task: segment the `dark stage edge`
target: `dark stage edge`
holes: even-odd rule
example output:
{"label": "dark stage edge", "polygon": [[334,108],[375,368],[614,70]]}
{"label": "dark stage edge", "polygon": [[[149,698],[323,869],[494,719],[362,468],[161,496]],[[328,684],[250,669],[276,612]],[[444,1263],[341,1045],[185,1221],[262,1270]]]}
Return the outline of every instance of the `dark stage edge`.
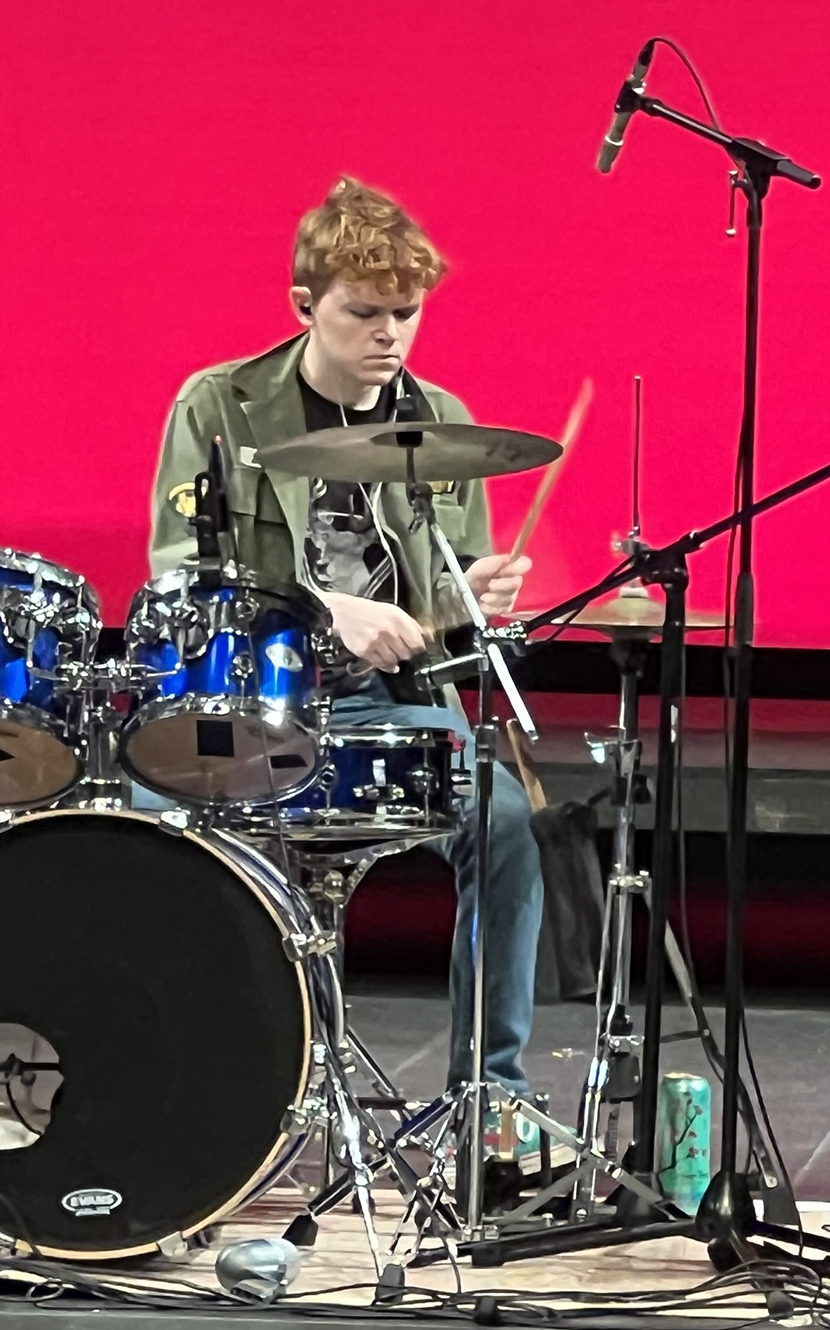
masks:
{"label": "dark stage edge", "polygon": [[[337,1329],[364,1325],[386,1330],[406,1324],[427,1324],[440,1330],[455,1330],[466,1321],[471,1325],[489,1322],[476,1322],[472,1316],[461,1318],[456,1314],[429,1313],[428,1318],[414,1313],[374,1311],[363,1308],[341,1309],[330,1303],[309,1303],[305,1310],[278,1303],[267,1309],[234,1309],[209,1311],[155,1310],[131,1307],[117,1308],[86,1301],[66,1308],[52,1306],[49,1310],[32,1305],[17,1307],[0,1304],[0,1326],[13,1330],[18,1326],[29,1330],[40,1322],[58,1330],[81,1330],[92,1325],[110,1330],[173,1330],[174,1326],[207,1326],[212,1327],[295,1325],[314,1321]],[[767,1314],[759,1309],[757,1316],[702,1318],[685,1315],[641,1315],[611,1310],[592,1315],[559,1313],[554,1322],[562,1330],[629,1330],[721,1330],[729,1326],[751,1325],[753,1319],[769,1324]],[[523,1321],[512,1316],[503,1324],[535,1326],[544,1324],[538,1316]]]}
{"label": "dark stage edge", "polygon": [[[748,828],[749,834],[810,836],[830,834],[830,704],[821,701],[758,699],[753,703],[749,753]],[[609,771],[592,760],[585,733],[606,739],[618,721],[619,697],[610,693],[588,697],[572,693],[530,693],[526,699],[541,734],[533,749],[533,759],[549,804],[587,800],[609,784]],[[724,772],[723,703],[719,698],[688,698],[684,710],[683,745],[683,821],[687,832],[726,832],[727,803]],[[657,716],[656,699],[643,697],[640,722],[643,745],[643,769],[653,784],[656,778]],[[648,831],[653,825],[653,803],[637,808],[637,826]],[[600,825],[612,826],[613,812],[607,801],[598,806]],[[505,739],[501,739],[500,757],[509,764],[513,755]],[[510,715],[502,701],[499,712],[505,717]],[[475,703],[464,698],[471,711]]]}

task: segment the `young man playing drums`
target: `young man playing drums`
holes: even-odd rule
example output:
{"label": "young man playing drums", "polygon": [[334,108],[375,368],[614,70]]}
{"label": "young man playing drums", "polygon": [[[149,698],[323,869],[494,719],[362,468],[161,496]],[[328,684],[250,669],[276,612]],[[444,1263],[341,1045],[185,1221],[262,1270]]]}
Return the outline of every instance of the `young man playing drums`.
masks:
{"label": "young man playing drums", "polygon": [[[221,434],[231,461],[227,486],[240,563],[258,572],[268,585],[300,584],[314,591],[329,608],[345,662],[332,676],[335,726],[378,725],[451,729],[469,741],[470,731],[454,692],[447,690],[451,707],[425,704],[412,689],[407,663],[424,651],[429,630],[459,619],[460,597],[430,547],[426,530],[410,532],[411,513],[403,484],[324,483],[259,467],[256,448],[330,427],[391,420],[400,394],[415,397],[419,419],[469,423],[465,406],[443,390],[411,376],[404,368],[429,294],[444,274],[444,264],[424,233],[391,200],[346,179],[299,225],[290,299],[303,331],[299,336],[256,358],[223,364],[191,377],[177,397],[168,425],[155,486],[151,559],[154,575],[193,557],[196,543],[187,519],[194,477],[207,465],[204,441]],[[529,1089],[520,1059],[531,1031],[535,960],[544,891],[524,791],[502,766],[496,766],[487,903],[485,1076],[520,1094]],[[530,561],[491,554],[487,505],[481,481],[434,485],[436,512],[481,607],[487,615],[510,612]],[[451,970],[452,1027],[448,1084],[455,1085],[471,1076],[472,972],[471,923],[475,861],[473,802],[461,831],[433,845],[455,868],[458,904]]]}

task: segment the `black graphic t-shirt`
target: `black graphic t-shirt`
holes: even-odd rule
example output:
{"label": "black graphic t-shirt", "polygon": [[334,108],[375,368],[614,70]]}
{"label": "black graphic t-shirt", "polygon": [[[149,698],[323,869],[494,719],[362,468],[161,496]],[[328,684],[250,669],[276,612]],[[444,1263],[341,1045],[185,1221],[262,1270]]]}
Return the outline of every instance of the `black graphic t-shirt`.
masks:
{"label": "black graphic t-shirt", "polygon": [[[319,589],[394,603],[398,580],[390,548],[382,537],[373,508],[377,486],[368,481],[363,484],[312,479],[305,556],[310,578]],[[342,427],[341,407],[315,391],[297,371],[308,431]],[[368,410],[344,408],[346,423],[350,425],[389,421],[393,413],[396,393],[393,381],[381,390],[376,404]],[[365,686],[370,676],[366,673],[348,674],[344,667],[326,673],[326,682],[338,695]]]}
{"label": "black graphic t-shirt", "polygon": [[[374,494],[372,485],[340,481],[315,480],[311,481],[311,500],[305,554],[312,581],[322,590],[387,601],[393,601],[396,578],[391,556],[384,544],[372,508]],[[341,408],[318,393],[298,374],[308,432],[342,426]],[[393,383],[383,388],[374,407],[367,410],[343,409],[348,425],[389,421],[394,408],[395,392]]]}

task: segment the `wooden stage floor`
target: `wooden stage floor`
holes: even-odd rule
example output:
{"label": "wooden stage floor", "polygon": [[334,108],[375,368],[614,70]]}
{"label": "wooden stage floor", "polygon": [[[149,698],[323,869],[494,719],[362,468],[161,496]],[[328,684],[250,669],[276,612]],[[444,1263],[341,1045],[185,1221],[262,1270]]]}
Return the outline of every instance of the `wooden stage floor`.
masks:
{"label": "wooden stage floor", "polygon": [[[453,1293],[460,1287],[465,1294],[497,1290],[525,1294],[528,1302],[545,1295],[545,1305],[563,1310],[577,1306],[569,1294],[579,1293],[581,1306],[585,1308],[587,1293],[598,1293],[600,1301],[589,1305],[622,1307],[636,1293],[663,1292],[671,1302],[674,1291],[691,1289],[712,1279],[715,1273],[702,1244],[680,1237],[605,1249],[512,1262],[495,1269],[472,1268],[469,1260],[459,1261],[456,1272],[448,1261],[406,1272],[406,1288]],[[369,1307],[377,1284],[373,1264],[361,1219],[347,1202],[321,1219],[316,1244],[304,1254],[301,1270],[289,1293],[316,1302]],[[206,1287],[218,1287],[213,1267],[223,1245],[253,1237],[279,1237],[302,1205],[302,1199],[293,1187],[276,1187],[216,1231],[210,1246],[179,1261],[159,1258],[142,1272],[156,1279],[183,1278]],[[382,1250],[388,1247],[403,1209],[403,1199],[391,1188],[377,1187],[375,1223]],[[682,1309],[685,1315],[721,1316],[750,1322],[768,1315],[763,1298],[746,1287],[739,1306],[722,1305],[719,1309],[696,1309],[693,1302]],[[800,1206],[805,1232],[819,1232],[830,1219],[830,1207],[809,1203]],[[638,1303],[647,1311],[649,1303]]]}

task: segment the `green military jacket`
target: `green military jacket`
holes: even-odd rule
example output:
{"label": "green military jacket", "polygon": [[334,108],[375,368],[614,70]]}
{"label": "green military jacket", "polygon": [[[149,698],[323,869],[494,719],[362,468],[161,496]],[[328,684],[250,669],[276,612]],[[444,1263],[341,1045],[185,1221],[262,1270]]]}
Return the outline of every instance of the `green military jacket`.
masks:
{"label": "green military jacket", "polygon": [[[194,514],[194,477],[207,466],[209,441],[218,434],[224,439],[230,467],[226,480],[240,563],[259,574],[268,586],[309,585],[304,554],[310,499],[310,479],[260,465],[256,450],[265,445],[304,434],[305,420],[297,373],[307,342],[307,333],[255,358],[226,363],[194,375],[182,387],[168,421],[154,486],[150,559],[153,576],[195,558],[196,538],[188,519]],[[425,526],[410,533],[412,515],[403,483],[384,483],[381,489],[377,511],[407,588],[409,613],[421,621],[440,625],[463,621],[459,599]],[[434,485],[437,518],[459,557],[470,561],[491,552],[488,510],[481,480]],[[435,419],[448,422],[469,422],[470,418],[463,403],[430,383],[415,381]]]}

